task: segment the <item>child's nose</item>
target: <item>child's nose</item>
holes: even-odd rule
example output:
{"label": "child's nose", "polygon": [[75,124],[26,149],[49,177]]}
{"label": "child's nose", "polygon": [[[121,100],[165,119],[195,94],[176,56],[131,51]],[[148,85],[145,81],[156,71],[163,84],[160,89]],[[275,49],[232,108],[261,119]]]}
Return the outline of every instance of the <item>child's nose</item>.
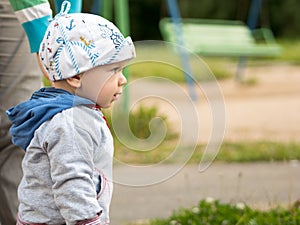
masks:
{"label": "child's nose", "polygon": [[123,73],[121,73],[121,75],[119,79],[119,86],[125,85],[127,82],[127,80]]}

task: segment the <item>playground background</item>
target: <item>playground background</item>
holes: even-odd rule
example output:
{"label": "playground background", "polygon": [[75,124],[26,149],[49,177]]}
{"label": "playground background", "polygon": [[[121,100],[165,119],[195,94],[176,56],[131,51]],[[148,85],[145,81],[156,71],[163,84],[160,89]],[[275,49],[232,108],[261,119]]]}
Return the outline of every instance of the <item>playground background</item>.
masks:
{"label": "playground background", "polygon": [[[225,141],[246,143],[265,141],[283,143],[299,143],[299,126],[300,118],[298,114],[300,107],[299,101],[300,97],[299,87],[300,77],[299,56],[296,52],[299,47],[298,36],[300,30],[296,21],[298,16],[295,10],[299,2],[291,1],[263,1],[269,6],[264,5],[258,26],[266,26],[271,28],[279,42],[283,47],[283,54],[275,59],[252,60],[245,72],[245,84],[238,83],[233,79],[236,66],[236,59],[221,58],[215,61],[203,58],[213,70],[221,64],[226,68],[222,72],[231,74],[225,79],[218,81],[227,107]],[[300,183],[296,172],[299,167],[298,159],[288,162],[283,159],[281,163],[268,162],[245,164],[224,163],[214,162],[206,172],[201,174],[197,172],[197,164],[188,165],[175,176],[163,183],[147,187],[138,188],[125,186],[116,184],[112,207],[112,221],[114,225],[135,220],[169,216],[173,210],[183,207],[193,207],[199,200],[210,196],[225,202],[244,202],[256,208],[265,209],[279,205],[287,206],[294,203],[300,197],[299,188]],[[146,40],[161,40],[158,26],[159,19],[169,15],[164,1],[129,1],[131,35],[135,41]],[[190,1],[179,1],[182,17],[222,19],[238,19],[246,22],[249,8],[250,1]],[[161,113],[165,114],[172,123],[176,123],[176,116],[162,106],[158,108]],[[133,90],[131,95],[158,84],[145,83],[140,89]],[[201,106],[202,102],[196,103],[201,115],[208,113]],[[126,173],[126,168],[116,167],[115,173]],[[149,176],[160,172],[149,170]],[[154,100],[153,105],[159,105]],[[160,167],[161,172],[166,168]]]}
{"label": "playground background", "polygon": [[[161,35],[158,28],[159,20],[163,17],[170,16],[167,5],[167,1],[163,0],[128,0],[130,25],[130,34],[133,38],[134,41],[147,40],[161,40]],[[218,0],[178,0],[178,5],[182,18],[200,18],[217,19],[240,20],[246,22],[249,15],[249,10],[252,0],[230,0],[226,1]],[[284,1],[278,0],[263,0],[260,14],[258,22],[258,27],[262,26],[266,26],[271,28],[277,38],[285,37],[292,37],[297,38],[300,32],[300,24],[296,21],[300,21],[300,16],[297,10],[300,6],[300,2],[296,0],[288,0]],[[96,6],[92,4],[98,1],[85,0],[83,4],[83,11],[87,12],[91,12]],[[111,19],[115,21],[114,6],[111,10]],[[116,5],[119,1],[111,1]],[[93,12],[100,11],[96,7]],[[103,2],[104,0],[97,2]]]}
{"label": "playground background", "polygon": [[[226,106],[226,124],[225,141],[245,143],[264,141],[300,144],[299,133],[300,129],[299,104],[300,95],[299,86],[300,58],[296,51],[299,46],[298,38],[300,31],[299,15],[297,12],[300,2],[296,0],[270,0],[265,1],[258,26],[267,26],[271,28],[277,39],[284,47],[283,55],[276,59],[268,59],[251,61],[245,72],[245,84],[238,83],[233,79],[236,66],[236,59],[221,58],[214,61],[205,60],[212,69],[218,67],[220,62],[225,69],[223,71],[230,74],[226,79],[218,80]],[[190,207],[201,199],[209,196],[217,198],[227,202],[244,201],[256,207],[265,208],[278,204],[288,205],[300,198],[300,186],[297,172],[299,167],[297,159],[287,163],[284,159],[281,163],[268,162],[248,164],[239,164],[214,162],[206,173],[198,174],[197,165],[187,165],[179,174],[160,184],[142,188],[126,187],[116,184],[112,207],[112,224],[118,224],[134,220],[169,216],[172,211],[184,206]],[[165,1],[157,0],[130,0],[130,33],[134,41],[147,40],[161,40],[158,24],[161,17],[169,16]],[[213,1],[209,0],[180,0],[179,4],[182,17],[222,19],[238,19],[246,22],[249,8],[250,0]],[[176,117],[162,106],[158,112],[168,115],[168,120],[176,124]],[[83,11],[90,12],[92,7],[92,1],[88,0],[84,2]],[[130,94],[134,95],[145,88],[151,88],[152,83],[147,83]],[[201,115],[206,115],[207,111],[201,107],[202,102],[195,103]],[[124,168],[116,166],[115,173],[124,173]],[[153,176],[161,171],[149,171]],[[201,124],[204,128],[207,124]],[[158,169],[164,170],[164,166]]]}
{"label": "playground background", "polygon": [[[299,158],[288,160],[283,157],[278,161],[262,161],[258,160],[250,163],[238,163],[214,161],[210,167],[203,173],[198,172],[199,161],[187,165],[175,175],[158,184],[142,187],[135,187],[117,184],[115,186],[115,191],[112,203],[112,224],[125,224],[131,221],[142,221],[146,219],[163,218],[170,216],[172,212],[183,207],[192,208],[202,199],[209,197],[220,200],[222,202],[235,204],[241,202],[247,204],[256,209],[265,210],[279,206],[288,207],[294,204],[300,197],[299,162]],[[256,84],[239,84],[233,79],[226,79],[218,82],[224,96],[226,107],[226,126],[224,142],[237,143],[242,143],[242,146],[251,146],[251,143],[280,143],[285,144],[294,143],[298,146],[300,142],[300,118],[299,114],[300,106],[300,93],[299,89],[300,75],[300,66],[285,62],[277,62],[266,65],[260,65],[251,66],[246,69],[246,79],[254,78]],[[158,168],[148,170],[145,176],[154,176],[175,165],[163,165]],[[177,116],[162,106],[159,111],[168,117],[169,121],[176,122]],[[118,166],[113,172],[119,176],[130,174],[126,167]],[[146,83],[139,88],[132,91],[132,95],[136,94],[146,88],[151,88],[152,83]],[[199,113],[203,116],[207,113],[201,102],[195,103]],[[264,149],[252,149],[253,154]],[[153,101],[154,106],[160,103]],[[205,132],[200,135],[209,135]],[[205,122],[202,126],[206,126]]]}
{"label": "playground background", "polygon": [[[147,40],[161,40],[162,38],[158,26],[159,21],[161,18],[170,16],[167,5],[167,1],[163,0],[137,0],[119,1],[115,0],[111,1],[112,5],[106,15],[111,21],[116,21],[116,17],[115,6],[121,2],[128,2],[129,10],[130,34],[134,41]],[[258,27],[262,26],[271,28],[274,34],[278,38],[298,38],[300,31],[300,24],[297,22],[300,20],[300,16],[297,10],[300,6],[300,2],[296,0],[288,0],[284,1],[278,0],[263,0],[257,26]],[[240,20],[246,23],[249,15],[249,10],[252,0],[231,0],[227,1],[217,0],[178,0],[178,5],[182,17],[187,18],[204,18],[213,19]],[[82,7],[83,7],[82,11],[85,12],[102,13],[101,9],[102,3],[108,0],[84,0]],[[53,0],[50,0],[52,7],[54,9]]]}
{"label": "playground background", "polygon": [[[218,68],[221,63],[227,78],[218,81],[223,94],[226,106],[226,124],[225,141],[246,143],[265,141],[283,143],[299,143],[299,126],[300,118],[298,114],[300,107],[299,101],[300,97],[299,87],[300,57],[296,52],[299,47],[298,37],[300,33],[299,16],[296,11],[299,6],[300,2],[295,0],[282,1],[278,0],[264,1],[258,22],[258,27],[263,26],[271,28],[277,40],[283,47],[283,54],[276,59],[250,60],[250,64],[245,71],[245,84],[237,83],[233,78],[237,63],[236,59],[220,58],[216,60],[203,59],[213,71]],[[113,224],[135,220],[169,216],[172,211],[184,206],[191,207],[201,199],[211,196],[226,202],[232,202],[243,201],[252,206],[264,209],[277,205],[288,205],[299,199],[299,182],[297,178],[298,160],[279,163],[268,162],[248,164],[225,164],[216,162],[203,174],[197,173],[197,165],[190,165],[186,167],[177,175],[165,182],[154,186],[140,188],[128,187],[117,184],[112,204],[112,220]],[[161,35],[158,28],[159,21],[162,17],[169,16],[166,1],[156,0],[129,0],[130,34],[135,41],[152,40],[161,40]],[[251,1],[239,1],[183,0],[178,2],[182,17],[237,20],[247,21],[248,13]],[[176,122],[176,116],[162,106],[159,111],[167,115],[172,124]],[[196,103],[201,115],[208,113],[201,106],[202,102]],[[148,88],[158,84],[145,83],[140,89]],[[126,168],[116,167],[115,173],[123,173]],[[84,6],[84,11],[89,11],[92,6],[88,4]],[[149,171],[149,175],[155,176],[156,171]],[[143,90],[136,89],[131,93],[138,92]]]}

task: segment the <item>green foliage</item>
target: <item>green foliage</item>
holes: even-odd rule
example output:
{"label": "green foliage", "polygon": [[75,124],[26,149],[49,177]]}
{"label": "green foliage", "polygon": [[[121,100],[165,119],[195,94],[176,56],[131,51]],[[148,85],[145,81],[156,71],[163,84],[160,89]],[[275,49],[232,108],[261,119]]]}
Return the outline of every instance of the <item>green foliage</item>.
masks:
{"label": "green foliage", "polygon": [[167,118],[166,116],[159,116],[157,108],[153,107],[145,108],[147,107],[139,107],[135,112],[131,113],[130,112],[129,119],[130,127],[134,135],[139,138],[146,138],[150,136],[149,124],[152,119],[156,117],[160,117],[165,123]]}
{"label": "green foliage", "polygon": [[252,209],[248,206],[242,203],[239,203],[235,205],[229,204],[223,204],[216,200],[201,200],[197,206],[191,209],[180,209],[172,214],[169,218],[165,219],[159,219],[153,220],[148,223],[150,225],[218,225],[271,225],[295,225],[300,224],[300,210],[296,208],[288,209],[284,209],[279,207],[265,211],[256,210]]}
{"label": "green foliage", "polygon": [[[156,107],[145,107],[141,106],[135,110],[134,110],[129,113],[129,125],[132,132],[134,136],[141,139],[145,139],[149,137],[150,133],[149,125],[152,119],[159,117],[163,120],[161,122],[165,123],[167,127],[167,132],[162,143],[158,144],[158,146],[151,150],[147,151],[136,151],[135,149],[131,149],[122,143],[120,141],[115,133],[113,128],[111,126],[111,131],[114,138],[116,148],[115,149],[115,157],[121,161],[127,163],[140,165],[154,163],[159,162],[167,158],[172,152],[176,143],[173,144],[174,140],[178,137],[178,134],[171,129],[168,121],[166,116],[160,114]],[[111,113],[108,111],[103,111],[106,117],[109,125],[111,125]],[[154,127],[152,127],[152,131],[156,130],[159,124],[154,123]]]}
{"label": "green foliage", "polygon": [[159,62],[143,62],[138,64],[134,64],[130,66],[130,75],[131,75],[133,79],[145,77],[152,77],[150,76],[162,77],[175,82],[182,83],[184,82],[184,75],[183,71],[171,65],[166,64]]}
{"label": "green foliage", "polygon": [[[158,26],[159,20],[163,17],[170,16],[166,2],[167,1],[155,0],[128,0],[130,10],[129,14],[130,20],[131,35],[135,41],[142,40],[162,40]],[[251,0],[200,0],[180,0],[178,1],[181,17],[218,19],[241,20],[246,23],[250,7]],[[269,27],[272,29],[276,36],[281,36],[298,37],[300,33],[300,14],[297,12],[300,7],[300,1],[296,0],[271,0],[267,1],[263,1],[263,3],[258,22],[258,26]],[[92,0],[84,0],[82,12],[91,12],[91,9],[93,2]],[[50,3],[53,9],[53,0],[49,0]]]}
{"label": "green foliage", "polygon": [[[179,0],[178,3],[180,11],[182,17],[189,18],[203,18],[216,19],[243,20],[246,24],[252,0],[229,0],[225,1],[221,0]],[[267,1],[263,1],[258,21],[258,27],[270,27],[276,36],[282,36],[297,37],[300,33],[300,14],[297,12],[300,7],[300,1],[296,0],[271,0]],[[137,0],[129,0],[130,7],[131,35],[134,40],[155,40],[162,39],[158,27],[158,23],[161,18],[170,16],[166,2],[167,1],[151,0],[145,0],[141,1]],[[152,18],[148,20],[144,18]]]}
{"label": "green foliage", "polygon": [[[139,106],[136,110],[132,110],[129,114],[129,125],[132,132],[136,137],[141,138],[147,138],[150,134],[150,132],[149,125],[152,119],[156,118],[160,118],[163,122],[169,126],[166,115],[159,114],[158,109],[155,107],[149,107]],[[176,134],[169,129],[168,130],[168,134],[167,132],[166,140],[175,139],[173,138],[178,136]],[[111,113],[108,109],[106,112],[104,109],[104,113],[107,120],[110,125],[112,124],[111,119]],[[110,129],[114,137],[116,137],[115,132],[114,134],[114,129]],[[152,129],[155,130],[155,128]]]}
{"label": "green foliage", "polygon": [[295,38],[296,39],[281,39],[277,40],[280,45],[282,46],[283,50],[282,55],[276,59],[274,60],[279,61],[283,61],[292,63],[296,64],[300,64],[300,43],[299,39]]}
{"label": "green foliage", "polygon": [[286,1],[278,0],[269,0],[269,22],[271,27],[275,33],[275,35],[294,37],[299,37],[300,29],[300,25],[298,21],[300,20],[300,13],[299,15],[298,10],[300,7],[300,1],[296,0],[284,0]]}

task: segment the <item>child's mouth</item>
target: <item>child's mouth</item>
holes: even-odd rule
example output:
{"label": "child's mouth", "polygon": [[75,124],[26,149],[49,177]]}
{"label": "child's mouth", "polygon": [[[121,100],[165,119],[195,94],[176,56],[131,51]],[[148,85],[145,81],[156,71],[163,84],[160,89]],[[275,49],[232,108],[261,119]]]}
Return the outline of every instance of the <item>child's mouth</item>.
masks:
{"label": "child's mouth", "polygon": [[117,93],[113,95],[113,100],[117,100],[122,93]]}

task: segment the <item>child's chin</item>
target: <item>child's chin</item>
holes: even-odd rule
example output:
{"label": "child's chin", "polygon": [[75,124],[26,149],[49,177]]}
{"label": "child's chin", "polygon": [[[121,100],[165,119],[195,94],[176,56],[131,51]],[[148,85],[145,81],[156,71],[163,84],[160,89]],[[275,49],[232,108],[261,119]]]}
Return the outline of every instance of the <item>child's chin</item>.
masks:
{"label": "child's chin", "polygon": [[113,102],[105,104],[100,105],[100,107],[106,109],[104,108],[108,108],[111,107],[112,103]]}

